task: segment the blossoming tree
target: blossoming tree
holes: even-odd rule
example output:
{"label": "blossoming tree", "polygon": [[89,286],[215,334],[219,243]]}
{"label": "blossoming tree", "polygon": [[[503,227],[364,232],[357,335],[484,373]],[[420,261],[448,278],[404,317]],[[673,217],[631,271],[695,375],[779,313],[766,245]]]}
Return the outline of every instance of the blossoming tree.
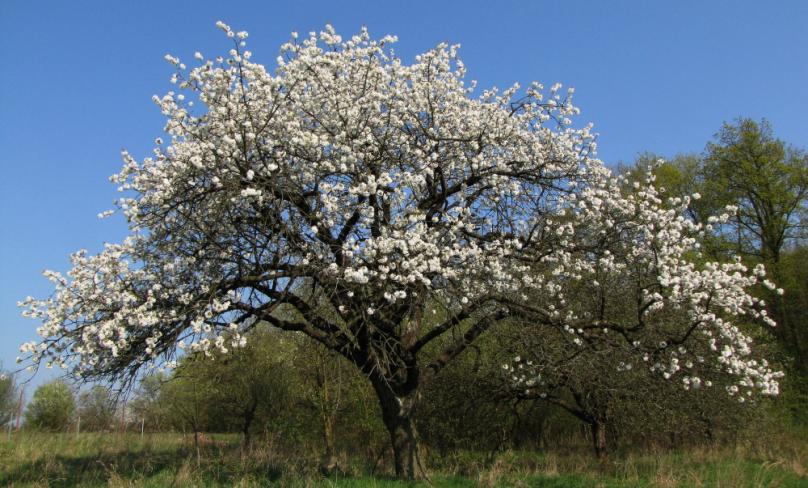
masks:
{"label": "blossoming tree", "polygon": [[[637,200],[622,199],[608,172],[594,156],[595,143],[589,128],[573,129],[571,93],[536,85],[479,91],[464,79],[465,69],[454,46],[440,45],[406,65],[388,47],[396,38],[371,39],[365,30],[345,41],[331,29],[283,45],[274,74],[254,62],[245,47],[246,34],[218,24],[235,43],[227,58],[207,60],[197,52],[198,65],[190,70],[174,56],[176,90],[155,99],[167,118],[168,141],[157,140],[154,156],[139,162],[125,152],[123,170],[112,178],[128,196],[117,204],[130,223],[131,236],[93,256],[79,251],[67,276],[48,272],[57,290],[49,300],[25,299],[27,314],[42,321],[40,341],[22,346],[33,363],[57,363],[83,378],[133,379],[144,364],[173,360],[178,350],[238,352],[246,331],[259,322],[302,333],[345,356],[367,376],[377,395],[394,450],[397,476],[416,477],[413,418],[420,386],[489,329],[515,313],[567,331],[583,344],[588,333],[610,329],[625,335],[664,306],[680,306],[689,309],[692,326],[716,341],[717,359],[766,392],[777,387],[765,365],[744,360],[749,341],[724,316],[759,313],[759,304],[744,291],[756,279],[739,265],[710,266],[698,271],[682,258],[693,242],[685,234],[699,231],[691,223],[670,217],[653,197]],[[619,276],[624,265],[608,258],[611,246],[624,249],[653,277],[636,298],[640,309],[633,324],[615,324],[576,311],[565,302],[566,289],[602,267]],[[553,268],[549,275],[531,272],[536,266]],[[537,293],[548,298],[539,304],[527,298]]]}

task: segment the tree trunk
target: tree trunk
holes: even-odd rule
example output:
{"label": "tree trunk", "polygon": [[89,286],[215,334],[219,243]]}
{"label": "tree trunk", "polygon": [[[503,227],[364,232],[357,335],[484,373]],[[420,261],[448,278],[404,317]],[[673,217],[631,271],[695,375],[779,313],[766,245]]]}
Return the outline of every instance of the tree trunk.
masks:
{"label": "tree trunk", "polygon": [[253,417],[253,415],[248,413],[245,417],[242,429],[243,435],[243,444],[242,449],[246,453],[250,446],[251,442],[251,438],[250,429]]}
{"label": "tree trunk", "polygon": [[250,405],[243,411],[243,422],[242,426],[243,438],[243,452],[247,452],[250,447],[251,441],[251,435],[250,430],[255,417],[255,414],[257,410],[259,400],[257,395],[252,398]]}
{"label": "tree trunk", "polygon": [[601,421],[596,420],[591,423],[593,446],[597,459],[603,461],[606,459],[607,447],[606,423]]}
{"label": "tree trunk", "polygon": [[394,452],[395,471],[398,478],[409,480],[416,480],[416,461],[415,457],[417,448],[414,428],[411,417],[407,415],[385,415],[385,424],[389,432]]}
{"label": "tree trunk", "polygon": [[411,481],[423,477],[423,472],[418,468],[416,431],[413,421],[416,399],[417,388],[413,388],[407,391],[398,393],[394,392],[388,383],[381,379],[371,380],[379,399],[384,423],[389,433],[394,454],[395,472],[397,478]]}
{"label": "tree trunk", "polygon": [[320,472],[325,476],[329,476],[335,472],[338,468],[337,460],[335,455],[334,436],[334,420],[328,412],[326,412],[324,407],[322,414],[324,441],[324,452],[320,467]]}

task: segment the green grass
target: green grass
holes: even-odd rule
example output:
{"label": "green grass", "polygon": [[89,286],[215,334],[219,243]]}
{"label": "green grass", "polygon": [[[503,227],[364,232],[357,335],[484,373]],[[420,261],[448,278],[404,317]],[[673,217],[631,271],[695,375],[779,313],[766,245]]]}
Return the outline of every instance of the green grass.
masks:
{"label": "green grass", "polygon": [[[150,434],[142,438],[134,434],[64,434],[20,433],[8,440],[4,435],[0,441],[0,486],[166,487],[171,486],[290,486],[378,488],[414,486],[383,476],[369,476],[370,469],[367,460],[344,460],[345,473],[339,477],[323,478],[317,474],[317,458],[314,452],[279,453],[270,448],[258,448],[242,456],[238,435],[211,435],[212,442],[200,449],[199,458],[190,438],[177,434]],[[599,464],[587,452],[541,453],[526,451],[508,451],[493,456],[464,452],[445,457],[429,454],[430,481],[432,486],[448,487],[498,486],[563,488],[588,487],[808,487],[806,460],[808,449],[805,440],[793,435],[725,447],[701,447],[675,452],[657,451],[615,453],[607,463]],[[376,473],[390,469],[383,466]]]}

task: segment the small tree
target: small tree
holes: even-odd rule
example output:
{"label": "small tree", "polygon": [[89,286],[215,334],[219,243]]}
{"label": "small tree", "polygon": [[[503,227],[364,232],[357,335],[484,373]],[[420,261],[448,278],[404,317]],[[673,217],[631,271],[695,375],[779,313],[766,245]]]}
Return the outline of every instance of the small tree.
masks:
{"label": "small tree", "polygon": [[[519,353],[505,365],[503,379],[512,397],[521,400],[540,400],[559,407],[589,427],[594,454],[602,461],[617,442],[610,437],[621,432],[639,434],[643,437],[658,440],[665,435],[686,434],[697,440],[714,440],[720,427],[728,428],[727,424],[754,412],[758,399],[736,393],[735,378],[712,364],[689,360],[681,364],[681,381],[661,382],[649,355],[646,360],[639,359],[619,341],[599,341],[593,350],[582,353],[581,348],[554,331],[545,329],[531,336],[508,341],[511,349]],[[698,341],[689,341],[683,344],[699,357],[709,354]],[[742,423],[731,425],[730,430],[733,434],[744,428]]]}
{"label": "small tree", "polygon": [[288,365],[300,372],[298,388],[302,397],[302,402],[318,421],[322,433],[323,453],[320,464],[320,472],[328,476],[339,469],[337,453],[338,421],[341,415],[353,414],[352,423],[357,430],[362,430],[360,426],[365,419],[350,410],[351,404],[357,398],[348,398],[351,394],[357,392],[357,376],[355,368],[337,353],[311,341],[308,337],[297,335],[296,340],[296,350],[292,360]]}
{"label": "small tree", "polygon": [[261,417],[270,416],[280,408],[286,398],[289,378],[285,375],[284,365],[292,352],[287,343],[289,338],[281,336],[280,332],[262,327],[251,330],[246,344],[235,354],[230,354],[226,351],[212,351],[209,359],[202,353],[187,358],[180,372],[180,381],[193,381],[200,390],[206,392],[203,409],[209,419],[217,418],[225,429],[232,424],[243,434],[243,446],[245,450],[251,446],[252,433],[255,421]]}
{"label": "small tree", "polygon": [[175,370],[172,379],[164,384],[161,390],[161,399],[168,408],[168,416],[174,428],[186,432],[186,428],[192,431],[194,444],[198,460],[200,455],[200,441],[199,436],[208,426],[210,409],[206,408],[211,395],[210,384],[194,372],[194,362],[202,359],[198,357],[189,357]]}
{"label": "small tree", "polygon": [[[708,233],[702,241],[708,255],[716,259],[727,260],[740,256],[749,261],[763,263],[774,281],[788,291],[799,294],[799,286],[792,278],[794,268],[781,260],[783,254],[805,242],[807,227],[808,205],[808,156],[804,150],[794,147],[775,137],[771,126],[765,119],[759,122],[746,118],[740,118],[730,123],[725,123],[712,142],[708,143],[703,155],[689,154],[677,155],[655,169],[657,188],[664,188],[667,196],[682,198],[698,192],[703,198],[691,201],[686,213],[687,217],[704,224]],[[801,329],[804,320],[799,316],[802,308],[790,309],[794,299],[787,294],[783,297],[762,289],[760,295],[767,300],[770,314],[779,323],[777,328],[767,328],[793,358],[796,372],[807,373],[808,363]],[[639,181],[655,166],[656,155],[646,153],[640,155],[633,165],[621,168],[632,180]],[[710,221],[711,216],[722,213],[727,204],[738,208],[725,222]]]}
{"label": "small tree", "polygon": [[[693,243],[685,235],[699,229],[668,218],[655,195],[632,201],[621,198],[608,171],[594,156],[594,138],[588,128],[572,129],[570,117],[578,111],[556,85],[546,92],[541,84],[475,93],[455,48],[442,44],[406,65],[387,48],[396,38],[371,39],[365,30],[345,41],[332,29],[284,44],[275,74],[253,61],[243,47],[247,34],[219,25],[235,42],[227,60],[204,61],[190,71],[175,56],[166,58],[179,69],[173,79],[180,89],[155,100],[167,117],[168,148],[158,139],[154,155],[140,164],[126,152],[124,170],[112,179],[134,195],[119,202],[132,228],[131,237],[93,257],[82,251],[74,256],[70,279],[49,271],[57,290],[51,300],[26,299],[27,315],[43,320],[42,342],[23,346],[33,361],[57,361],[83,377],[134,378],[143,364],[172,357],[178,347],[199,351],[238,349],[243,332],[262,320],[282,330],[300,331],[348,359],[368,378],[377,396],[394,451],[396,475],[416,478],[414,415],[422,386],[484,333],[513,314],[532,316],[545,326],[581,331],[611,329],[625,333],[645,323],[645,316],[670,303],[690,309],[693,328],[710,331],[726,353],[720,356],[745,380],[769,393],[777,389],[769,368],[744,360],[749,340],[712,310],[716,308],[759,316],[758,305],[744,290],[754,282],[742,265],[694,270],[678,259]],[[637,297],[638,324],[612,324],[564,306],[566,288],[586,272],[611,248],[627,249],[634,263],[658,278]],[[526,288],[542,292],[554,309],[536,307],[527,302]],[[443,322],[423,320],[437,302]],[[537,266],[557,271],[540,280],[530,270]]]}
{"label": "small tree", "polygon": [[73,390],[63,380],[56,380],[39,386],[35,391],[32,400],[26,409],[26,424],[36,429],[54,432],[63,432],[69,430],[73,422],[76,407]]}
{"label": "small tree", "polygon": [[162,393],[163,385],[167,380],[164,374],[158,371],[152,374],[142,377],[139,383],[134,397],[129,405],[135,421],[140,421],[142,429],[154,432],[158,432],[167,427],[169,422],[169,408]]}
{"label": "small tree", "polygon": [[111,393],[110,389],[102,385],[94,385],[87,391],[80,392],[78,396],[78,414],[81,419],[81,428],[86,431],[105,431],[111,429],[115,420],[116,408],[116,403]]}
{"label": "small tree", "polygon": [[623,353],[619,348],[614,349],[602,344],[595,353],[581,354],[581,349],[566,337],[558,336],[554,330],[532,336],[529,343],[514,341],[521,353],[505,366],[505,381],[511,389],[511,396],[520,399],[540,399],[561,408],[585,424],[590,428],[595,455],[602,460],[607,456],[607,431],[618,414],[621,399],[636,394],[642,394],[643,381],[638,381],[637,375],[628,373],[632,365],[619,360],[633,360],[633,355]]}

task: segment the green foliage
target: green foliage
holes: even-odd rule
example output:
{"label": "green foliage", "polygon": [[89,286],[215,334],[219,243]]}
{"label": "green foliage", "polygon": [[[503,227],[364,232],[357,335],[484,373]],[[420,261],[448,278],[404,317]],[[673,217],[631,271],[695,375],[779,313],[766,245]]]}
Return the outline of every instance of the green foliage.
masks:
{"label": "green foliage", "polygon": [[[805,377],[806,384],[808,384],[808,263],[808,246],[802,245],[782,253],[777,273],[778,285],[784,288],[785,292],[784,296],[780,297],[782,309],[782,317],[783,325],[781,334],[790,354],[795,358],[794,367],[795,371]],[[803,391],[808,392],[808,388]]]}
{"label": "green foliage", "polygon": [[195,355],[187,358],[178,370],[175,381],[179,383],[176,388],[183,389],[187,392],[197,392],[188,398],[191,403],[200,401],[196,394],[201,395],[200,415],[205,419],[206,430],[219,431],[241,431],[245,436],[245,443],[249,443],[249,437],[254,427],[253,422],[260,417],[268,418],[270,412],[280,410],[285,401],[288,387],[287,378],[277,366],[286,359],[289,351],[285,343],[287,339],[276,332],[257,330],[250,335],[250,339],[243,348],[236,348],[228,353],[215,352],[210,357]]}
{"label": "green foliage", "polygon": [[174,430],[182,431],[199,432],[206,430],[211,414],[208,401],[210,397],[210,384],[200,375],[194,373],[193,366],[194,358],[191,358],[178,367],[172,379],[164,384],[160,394],[167,407],[167,415]]}
{"label": "green foliage", "polygon": [[71,427],[76,409],[74,394],[70,387],[63,380],[55,380],[38,387],[26,411],[26,425],[37,430],[56,432],[65,432]]}
{"label": "green foliage", "polygon": [[445,455],[457,449],[471,449],[485,451],[496,450],[509,443],[519,418],[518,414],[510,400],[503,396],[499,373],[501,369],[490,336],[480,341],[466,354],[459,357],[448,366],[427,385],[419,406],[418,430],[427,446]]}
{"label": "green foliage", "polygon": [[704,197],[717,205],[738,205],[738,211],[730,232],[734,235],[738,253],[757,256],[765,262],[777,262],[785,244],[791,240],[803,236],[804,229],[800,217],[804,214],[806,198],[808,194],[808,158],[804,151],[789,146],[774,136],[770,124],[766,121],[757,122],[751,119],[740,118],[733,123],[725,123],[712,142],[707,145],[702,170],[704,181]]}
{"label": "green foliage", "polygon": [[340,452],[359,451],[373,458],[387,442],[386,431],[379,420],[377,401],[365,378],[343,358],[299,333],[283,333],[258,325],[247,337],[246,344],[225,354],[191,355],[184,358],[171,377],[152,378],[141,384],[132,409],[138,418],[153,419],[152,429],[159,425],[186,432],[241,432],[244,447],[250,447],[253,437],[260,437],[261,441],[286,446],[297,446],[303,450],[319,453],[325,465],[338,465]]}
{"label": "green foliage", "polygon": [[299,406],[298,415],[294,420],[298,425],[309,427],[297,430],[299,434],[322,443],[322,469],[330,472],[340,464],[339,451],[359,451],[371,457],[388,443],[387,433],[379,418],[378,401],[369,383],[355,366],[339,355],[301,334],[291,336],[295,349],[290,362],[284,365],[285,374],[294,379],[295,388],[290,396],[294,405]]}

